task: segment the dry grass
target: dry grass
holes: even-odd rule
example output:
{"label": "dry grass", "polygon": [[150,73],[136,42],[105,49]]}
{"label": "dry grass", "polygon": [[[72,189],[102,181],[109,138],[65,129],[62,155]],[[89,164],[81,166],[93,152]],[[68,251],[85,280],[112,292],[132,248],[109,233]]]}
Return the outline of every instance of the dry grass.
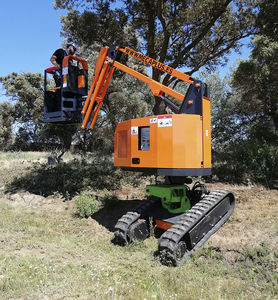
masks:
{"label": "dry grass", "polygon": [[277,234],[278,225],[278,190],[269,190],[261,186],[255,186],[251,188],[243,186],[236,186],[217,184],[217,187],[229,189],[229,190],[233,191],[236,197],[236,205],[235,210],[228,224],[225,225],[220,231],[221,235],[219,234],[215,235],[211,240],[216,247],[220,247],[223,249],[235,249],[240,251],[247,246],[255,246],[261,244],[259,243],[267,242],[272,250],[278,249],[278,242],[277,235],[275,237],[275,231]]}
{"label": "dry grass", "polygon": [[[2,182],[0,198],[0,299],[7,299],[174,299],[276,299],[278,292],[277,260],[278,254],[278,191],[270,190],[257,186],[250,189],[243,186],[232,186],[220,184],[209,185],[209,189],[228,188],[234,192],[237,200],[235,212],[229,221],[208,242],[203,249],[198,250],[185,264],[176,268],[170,268],[160,265],[154,255],[158,242],[152,237],[143,242],[126,247],[114,246],[111,242],[113,235],[112,228],[120,213],[133,207],[138,202],[131,198],[143,193],[143,184],[132,190],[130,185],[125,189],[115,191],[120,199],[116,207],[102,209],[91,218],[79,219],[74,216],[74,201],[63,202],[61,198],[50,196],[46,198],[23,190],[7,194]],[[24,173],[41,157],[35,155],[24,159],[17,154],[5,167],[5,180],[9,182],[15,174],[15,169]],[[21,167],[12,160],[22,161]]]}

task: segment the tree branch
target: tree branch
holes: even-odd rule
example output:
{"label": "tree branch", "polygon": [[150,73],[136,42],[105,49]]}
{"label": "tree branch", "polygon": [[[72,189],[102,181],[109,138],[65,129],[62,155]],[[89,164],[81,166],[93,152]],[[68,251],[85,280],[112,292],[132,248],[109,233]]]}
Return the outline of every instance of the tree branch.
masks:
{"label": "tree branch", "polygon": [[159,60],[160,62],[164,62],[165,60],[169,44],[170,34],[167,28],[167,24],[165,19],[163,15],[163,0],[158,0],[157,14],[160,21],[162,25],[164,37],[163,43],[161,48],[159,56]]}
{"label": "tree branch", "polygon": [[[226,11],[227,7],[231,2],[231,0],[226,0],[221,7],[215,7],[214,11],[216,11],[214,15],[204,28],[201,31],[197,37],[188,45],[181,51],[175,60],[171,65],[171,67],[176,68],[185,55],[200,42],[209,31],[211,27],[215,24],[216,20]],[[167,85],[168,82],[171,76],[167,74],[163,80],[163,84]]]}

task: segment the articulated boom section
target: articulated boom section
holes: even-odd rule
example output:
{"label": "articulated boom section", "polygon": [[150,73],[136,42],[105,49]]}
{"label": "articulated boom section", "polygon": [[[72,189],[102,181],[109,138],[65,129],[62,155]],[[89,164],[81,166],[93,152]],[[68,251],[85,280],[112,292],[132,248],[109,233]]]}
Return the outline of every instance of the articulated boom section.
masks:
{"label": "articulated boom section", "polygon": [[[95,72],[93,78],[91,87],[84,105],[82,111],[84,118],[81,128],[85,129],[90,118],[91,118],[90,127],[93,128],[109,84],[115,69],[116,68],[148,84],[151,90],[154,95],[160,97],[164,100],[166,98],[162,95],[165,93],[182,102],[184,101],[184,95],[183,95],[168,87],[120,63],[118,59],[122,53],[129,55],[143,62],[183,81],[193,85],[193,80],[187,75],[144,55],[129,48],[110,47],[103,47],[100,52],[95,67]],[[176,106],[168,101],[167,103],[172,109],[177,110]],[[198,88],[201,83],[196,83]]]}

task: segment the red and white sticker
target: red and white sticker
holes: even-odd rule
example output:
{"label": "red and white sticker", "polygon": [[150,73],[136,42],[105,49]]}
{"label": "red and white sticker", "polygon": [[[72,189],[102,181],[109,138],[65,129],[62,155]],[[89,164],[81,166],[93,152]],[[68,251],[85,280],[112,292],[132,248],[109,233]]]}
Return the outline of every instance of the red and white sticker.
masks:
{"label": "red and white sticker", "polygon": [[157,117],[153,117],[151,118],[150,119],[150,124],[157,123]]}
{"label": "red and white sticker", "polygon": [[158,127],[172,127],[172,116],[159,116],[157,119]]}

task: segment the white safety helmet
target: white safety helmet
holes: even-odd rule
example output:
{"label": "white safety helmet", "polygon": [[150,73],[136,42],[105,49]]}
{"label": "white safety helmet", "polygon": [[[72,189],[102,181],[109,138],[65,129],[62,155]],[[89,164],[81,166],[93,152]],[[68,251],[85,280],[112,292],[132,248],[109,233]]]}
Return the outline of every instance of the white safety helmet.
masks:
{"label": "white safety helmet", "polygon": [[75,43],[71,42],[68,42],[66,47],[68,48],[68,47],[72,46],[73,47],[75,51],[77,51],[77,47]]}

